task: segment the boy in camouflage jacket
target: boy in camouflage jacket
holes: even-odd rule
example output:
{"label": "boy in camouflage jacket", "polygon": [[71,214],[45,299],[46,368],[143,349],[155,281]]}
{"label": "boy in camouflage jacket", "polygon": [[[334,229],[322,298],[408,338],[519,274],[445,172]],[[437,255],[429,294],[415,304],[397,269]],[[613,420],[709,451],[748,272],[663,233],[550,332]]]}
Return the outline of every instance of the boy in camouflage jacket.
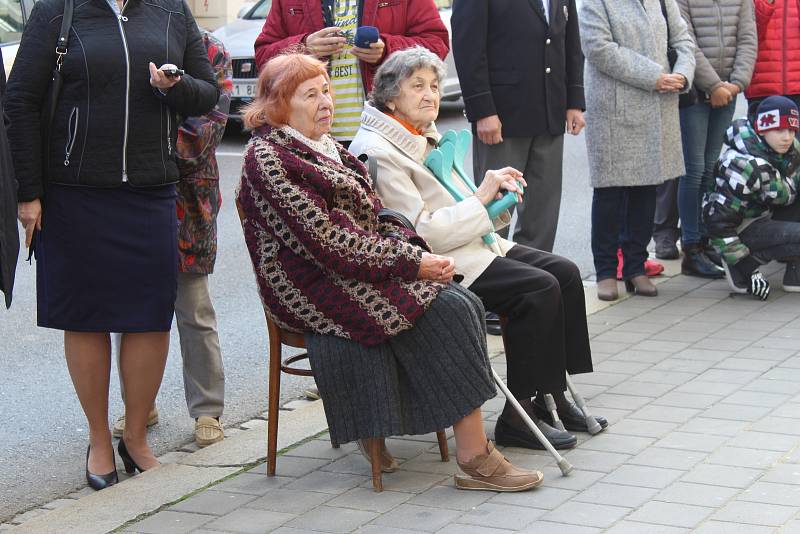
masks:
{"label": "boy in camouflage jacket", "polygon": [[724,151],[715,167],[715,189],[704,196],[704,220],[712,243],[721,254],[728,281],[736,293],[749,293],[765,301],[769,294],[769,283],[758,270],[759,265],[777,260],[787,264],[783,284],[785,291],[800,292],[800,204],[797,199],[800,182],[800,142],[795,138],[800,125],[797,106],[789,99],[781,96],[773,96],[764,100],[758,108],[754,124],[746,119],[736,119],[726,132]]}

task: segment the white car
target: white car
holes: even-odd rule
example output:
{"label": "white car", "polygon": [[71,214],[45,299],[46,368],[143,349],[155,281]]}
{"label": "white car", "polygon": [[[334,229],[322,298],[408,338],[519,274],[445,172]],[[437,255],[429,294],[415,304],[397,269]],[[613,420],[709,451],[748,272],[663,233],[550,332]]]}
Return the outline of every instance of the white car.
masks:
{"label": "white car", "polygon": [[[254,44],[261,31],[272,4],[272,0],[259,0],[249,7],[245,6],[240,12],[240,17],[235,21],[216,30],[213,34],[222,40],[232,57],[233,79],[233,92],[231,108],[231,117],[240,118],[239,109],[255,97],[258,73],[254,55]],[[461,92],[451,52],[446,59],[448,74],[442,88],[442,99],[446,101],[460,101]],[[439,7],[440,14],[449,32],[451,11],[449,7]],[[450,6],[449,0],[439,0],[438,5]]]}
{"label": "white car", "polygon": [[35,0],[0,0],[0,48],[2,48],[3,60],[6,77],[10,73],[18,48],[24,26],[27,21],[34,4]]}

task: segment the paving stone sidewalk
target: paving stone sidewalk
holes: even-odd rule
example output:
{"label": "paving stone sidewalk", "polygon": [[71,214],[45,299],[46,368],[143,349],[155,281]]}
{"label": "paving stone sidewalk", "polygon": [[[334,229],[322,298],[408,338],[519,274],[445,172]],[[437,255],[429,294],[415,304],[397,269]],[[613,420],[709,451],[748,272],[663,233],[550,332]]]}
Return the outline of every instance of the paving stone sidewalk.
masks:
{"label": "paving stone sidewalk", "polygon": [[[596,372],[574,378],[594,411],[609,418],[610,428],[596,436],[580,435],[579,446],[565,454],[576,470],[563,478],[549,454],[507,447],[503,453],[516,465],[543,470],[546,482],[535,491],[517,494],[457,491],[451,479],[457,465],[439,461],[434,435],[387,439],[388,447],[402,465],[397,473],[384,475],[384,493],[373,493],[368,465],[351,444],[333,450],[323,434],[278,458],[278,477],[266,478],[263,464],[124,528],[126,533],[149,534],[275,533],[294,534],[318,532],[376,534],[407,534],[426,531],[447,534],[589,534],[603,532],[615,534],[735,534],[800,533],[800,295],[780,291],[780,272],[773,274],[775,291],[766,303],[743,297],[732,298],[724,281],[711,282],[679,276],[659,285],[659,298],[631,298],[588,317]],[[498,396],[483,406],[489,436],[504,400]],[[493,363],[502,375],[505,361],[498,357]]]}

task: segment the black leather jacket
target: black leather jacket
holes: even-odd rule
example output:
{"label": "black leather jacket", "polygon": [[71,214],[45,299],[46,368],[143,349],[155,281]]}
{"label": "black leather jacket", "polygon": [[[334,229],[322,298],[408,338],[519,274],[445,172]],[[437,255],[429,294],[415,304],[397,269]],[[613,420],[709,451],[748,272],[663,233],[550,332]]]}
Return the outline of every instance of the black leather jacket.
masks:
{"label": "black leather jacket", "polygon": [[[42,112],[56,60],[55,45],[60,30],[64,0],[40,0],[35,6],[23,35],[8,86],[6,113],[10,122],[9,133],[19,187],[19,201],[27,201],[44,196],[45,182],[81,186],[114,187],[126,182],[135,187],[157,186],[177,182],[179,177],[174,155],[177,136],[177,115],[188,116],[201,115],[212,109],[218,100],[219,93],[200,33],[184,0],[127,0],[119,18],[107,0],[74,0],[74,16],[62,72],[64,83],[49,142],[41,143]],[[163,96],[149,84],[148,62],[157,64],[172,63],[186,71],[180,82]]]}

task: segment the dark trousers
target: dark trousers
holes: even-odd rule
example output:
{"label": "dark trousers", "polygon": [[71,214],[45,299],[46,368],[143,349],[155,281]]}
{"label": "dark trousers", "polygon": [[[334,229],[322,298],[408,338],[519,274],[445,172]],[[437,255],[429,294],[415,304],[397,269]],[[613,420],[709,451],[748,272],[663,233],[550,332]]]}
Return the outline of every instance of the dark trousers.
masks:
{"label": "dark trousers", "polygon": [[745,228],[740,234],[741,241],[749,248],[752,255],[764,263],[774,260],[783,262],[800,260],[800,202],[795,201],[792,205],[774,210],[772,217],[757,220]]}
{"label": "dark trousers", "polygon": [[592,209],[592,250],[597,280],[615,278],[618,261],[616,249],[621,248],[623,253],[623,278],[627,279],[644,274],[644,263],[648,256],[647,247],[652,235],[652,224],[656,202],[656,186],[638,186],[634,187],[611,187],[594,189]]}
{"label": "dark trousers", "polygon": [[555,136],[544,134],[532,137],[505,138],[503,142],[495,145],[487,145],[479,140],[473,128],[473,169],[475,182],[479,185],[484,177],[487,170],[495,170],[510,166],[522,172],[528,185],[522,203],[516,205],[510,227],[500,230],[500,235],[521,244],[543,251],[552,251],[556,235],[560,208],[562,185],[562,167],[564,134]]}
{"label": "dark trousers", "polygon": [[591,353],[587,327],[583,284],[577,266],[563,257],[517,244],[508,253],[506,257],[497,257],[469,288],[482,299],[485,308],[508,318],[505,335],[509,390],[518,398],[531,398],[537,391],[558,392],[566,391],[565,370],[572,374],[592,372]]}
{"label": "dark trousers", "polygon": [[678,190],[678,179],[671,179],[656,187],[656,201],[653,219],[653,224],[652,237],[657,245],[662,244],[675,244],[680,237],[681,233],[679,227]]}

